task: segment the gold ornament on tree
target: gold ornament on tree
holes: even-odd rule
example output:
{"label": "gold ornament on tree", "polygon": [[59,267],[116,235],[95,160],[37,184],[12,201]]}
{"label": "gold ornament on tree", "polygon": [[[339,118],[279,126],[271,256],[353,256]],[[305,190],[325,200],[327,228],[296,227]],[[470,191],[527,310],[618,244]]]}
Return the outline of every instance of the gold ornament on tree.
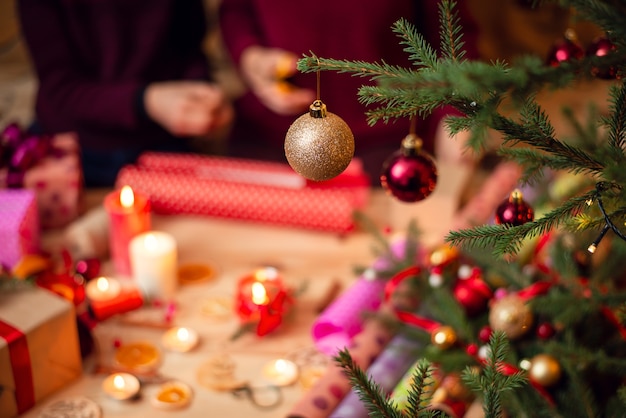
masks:
{"label": "gold ornament on tree", "polygon": [[509,339],[517,339],[526,333],[530,328],[533,322],[533,314],[529,307],[522,298],[515,294],[511,294],[496,300],[490,308],[489,317],[489,323],[492,329],[496,331],[503,331]]}
{"label": "gold ornament on tree", "polygon": [[558,361],[553,356],[546,354],[536,354],[530,361],[529,377],[534,381],[545,387],[551,386],[557,383],[561,377],[561,367]]}
{"label": "gold ornament on tree", "polygon": [[317,99],[311,104],[309,112],[301,116],[292,123],[286,135],[284,144],[285,154],[289,164],[297,173],[310,180],[319,181],[328,180],[334,178],[345,170],[353,158],[355,146],[353,133],[345,121],[338,116],[328,111],[325,104],[319,99],[320,75],[318,70],[317,77]]}

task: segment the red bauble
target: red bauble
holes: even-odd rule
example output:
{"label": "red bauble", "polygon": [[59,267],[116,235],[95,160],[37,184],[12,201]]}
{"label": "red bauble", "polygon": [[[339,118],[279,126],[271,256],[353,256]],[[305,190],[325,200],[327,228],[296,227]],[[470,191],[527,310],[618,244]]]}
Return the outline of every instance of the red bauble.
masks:
{"label": "red bauble", "polygon": [[556,42],[548,53],[546,61],[548,65],[555,67],[559,65],[563,62],[577,60],[583,58],[585,53],[581,45],[577,41],[564,37],[564,38]]}
{"label": "red bauble", "polygon": [[420,201],[429,196],[435,189],[438,175],[436,166],[432,157],[421,150],[421,141],[417,136],[410,134],[403,140],[401,149],[395,152],[387,159],[383,165],[382,172],[380,179],[382,187],[389,193],[401,201],[410,203]]}
{"label": "red bauble", "polygon": [[[615,51],[616,47],[607,37],[599,37],[592,42],[587,49],[586,54],[588,56],[592,56],[603,57]],[[613,65],[608,67],[602,68],[596,67],[592,68],[591,72],[593,76],[603,79],[615,79],[617,75],[617,70]]]}
{"label": "red bauble", "polygon": [[466,280],[458,280],[453,289],[453,293],[455,298],[464,308],[468,316],[474,316],[484,311],[487,307],[488,303],[492,296],[492,293],[486,283],[480,279],[468,279]]}
{"label": "red bauble", "polygon": [[509,198],[499,205],[496,211],[495,218],[495,222],[498,224],[506,224],[514,226],[519,226],[534,219],[534,210],[527,202],[523,200],[522,193],[517,189],[510,194]]}

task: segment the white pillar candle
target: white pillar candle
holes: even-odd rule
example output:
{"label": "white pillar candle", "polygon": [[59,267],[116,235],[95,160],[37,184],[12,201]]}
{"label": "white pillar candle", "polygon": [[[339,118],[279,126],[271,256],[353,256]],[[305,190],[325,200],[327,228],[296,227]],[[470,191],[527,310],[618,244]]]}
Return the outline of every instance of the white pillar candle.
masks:
{"label": "white pillar candle", "polygon": [[159,231],[151,231],[139,235],[133,238],[129,247],[132,274],[134,279],[144,294],[149,299],[157,299],[172,300],[178,284],[177,273],[177,247],[175,239],[169,234]]}

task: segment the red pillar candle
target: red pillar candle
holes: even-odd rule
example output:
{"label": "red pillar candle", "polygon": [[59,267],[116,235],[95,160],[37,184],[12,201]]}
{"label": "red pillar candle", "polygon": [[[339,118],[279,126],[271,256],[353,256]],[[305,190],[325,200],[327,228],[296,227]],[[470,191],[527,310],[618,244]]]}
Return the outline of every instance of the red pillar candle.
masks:
{"label": "red pillar candle", "polygon": [[121,275],[131,276],[131,270],[129,252],[129,244],[132,239],[139,234],[150,230],[151,224],[149,199],[145,196],[132,190],[131,186],[125,186],[118,190],[112,192],[106,196],[104,203],[105,208],[109,216],[110,223],[109,234],[111,256],[116,272]]}

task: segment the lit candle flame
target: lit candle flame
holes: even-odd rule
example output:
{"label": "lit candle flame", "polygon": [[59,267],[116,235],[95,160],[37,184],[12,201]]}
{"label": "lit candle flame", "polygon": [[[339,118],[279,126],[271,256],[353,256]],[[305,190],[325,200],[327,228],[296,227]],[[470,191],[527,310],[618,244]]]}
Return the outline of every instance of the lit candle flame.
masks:
{"label": "lit candle flame", "polygon": [[134,195],[133,191],[131,187],[127,185],[126,185],[122,187],[120,194],[120,201],[121,205],[125,208],[129,208],[133,206],[134,204]]}
{"label": "lit candle flame", "polygon": [[110,286],[109,282],[106,277],[99,277],[96,282],[96,286],[98,290],[102,292],[106,292],[108,291]]}
{"label": "lit candle flame", "polygon": [[256,282],[253,283],[251,288],[252,296],[252,300],[254,304],[259,305],[264,305],[268,303],[268,298],[266,290],[262,283]]}
{"label": "lit candle flame", "polygon": [[147,234],[144,241],[144,245],[147,250],[153,251],[157,249],[158,247],[158,241],[157,237],[153,234]]}
{"label": "lit candle flame", "polygon": [[275,361],[275,368],[278,373],[281,374],[285,373],[287,370],[288,369],[287,364],[284,359],[279,359]]}
{"label": "lit candle flame", "polygon": [[182,327],[178,329],[176,334],[178,339],[181,341],[187,341],[189,338],[189,331],[185,328]]}
{"label": "lit candle flame", "polygon": [[125,381],[122,375],[116,375],[113,380],[113,386],[118,390],[123,390],[125,387]]}

